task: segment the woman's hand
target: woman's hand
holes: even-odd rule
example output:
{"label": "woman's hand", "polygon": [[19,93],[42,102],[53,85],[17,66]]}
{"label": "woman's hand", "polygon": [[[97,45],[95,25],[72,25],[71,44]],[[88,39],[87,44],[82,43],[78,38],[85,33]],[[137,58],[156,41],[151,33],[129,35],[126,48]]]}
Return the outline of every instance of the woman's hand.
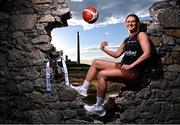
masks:
{"label": "woman's hand", "polygon": [[102,43],[101,41],[101,50],[104,50],[105,46],[108,46],[108,42],[107,41],[103,41]]}
{"label": "woman's hand", "polygon": [[124,64],[121,66],[121,70],[122,69],[128,70],[132,68],[132,67],[133,66]]}

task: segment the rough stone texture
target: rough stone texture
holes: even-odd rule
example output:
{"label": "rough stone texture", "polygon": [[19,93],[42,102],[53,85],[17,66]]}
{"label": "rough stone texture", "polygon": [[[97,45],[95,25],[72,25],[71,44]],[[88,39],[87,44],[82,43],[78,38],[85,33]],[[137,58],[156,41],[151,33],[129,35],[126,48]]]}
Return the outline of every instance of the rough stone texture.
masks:
{"label": "rough stone texture", "polygon": [[180,35],[180,29],[170,29],[172,30],[167,30],[165,31],[167,35],[175,37],[179,37]]}
{"label": "rough stone texture", "polygon": [[[142,86],[135,84],[128,86],[126,90],[121,90],[118,97],[112,97],[108,99],[105,105],[107,112],[106,116],[102,117],[92,116],[87,115],[83,108],[84,102],[77,93],[69,87],[65,86],[63,82],[58,83],[54,82],[50,93],[47,92],[44,84],[45,68],[47,53],[53,50],[53,46],[51,43],[51,37],[50,35],[53,28],[67,26],[67,21],[70,17],[70,8],[69,8],[66,0],[20,0],[16,1],[12,0],[0,0],[0,69],[0,122],[1,124],[8,123],[24,123],[49,124],[47,123],[60,124],[92,124],[94,123],[101,124],[105,123],[109,124],[130,123],[145,124],[150,123],[155,124],[162,123],[171,124],[180,123],[180,75],[179,77],[180,69],[180,45],[180,22],[179,13],[180,4],[179,0],[168,0],[155,3],[150,9],[150,14],[154,20],[147,24],[147,32],[152,42],[152,58],[148,60],[149,64],[146,68]],[[118,84],[118,86],[108,86],[109,91],[116,91],[125,87]]]}
{"label": "rough stone texture", "polygon": [[9,30],[14,30],[12,31],[17,30],[24,30],[29,29],[29,30],[34,28],[35,25],[37,20],[37,15],[35,14],[23,14],[21,15],[14,15],[9,18],[10,23],[9,28]]}
{"label": "rough stone texture", "polygon": [[152,36],[149,37],[149,38],[152,42],[154,46],[160,46],[160,41],[161,43],[160,37]]}

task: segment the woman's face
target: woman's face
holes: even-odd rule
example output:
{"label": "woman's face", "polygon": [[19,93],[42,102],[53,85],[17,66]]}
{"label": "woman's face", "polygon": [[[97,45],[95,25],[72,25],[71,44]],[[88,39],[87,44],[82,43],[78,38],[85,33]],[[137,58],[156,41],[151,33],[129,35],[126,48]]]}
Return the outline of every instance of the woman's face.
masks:
{"label": "woman's face", "polygon": [[130,32],[133,31],[137,31],[137,28],[138,22],[137,22],[135,17],[131,16],[130,16],[126,19],[125,24],[126,26]]}

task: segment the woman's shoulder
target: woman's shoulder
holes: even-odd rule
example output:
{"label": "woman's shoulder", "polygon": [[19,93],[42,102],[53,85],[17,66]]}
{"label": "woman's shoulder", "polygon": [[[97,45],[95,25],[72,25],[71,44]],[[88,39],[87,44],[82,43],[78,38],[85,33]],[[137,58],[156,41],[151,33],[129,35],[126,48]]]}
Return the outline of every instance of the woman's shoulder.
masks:
{"label": "woman's shoulder", "polygon": [[147,33],[142,31],[137,33],[139,34],[137,35],[147,35]]}
{"label": "woman's shoulder", "polygon": [[139,32],[137,36],[139,37],[137,38],[144,37],[148,37],[147,33],[145,32]]}

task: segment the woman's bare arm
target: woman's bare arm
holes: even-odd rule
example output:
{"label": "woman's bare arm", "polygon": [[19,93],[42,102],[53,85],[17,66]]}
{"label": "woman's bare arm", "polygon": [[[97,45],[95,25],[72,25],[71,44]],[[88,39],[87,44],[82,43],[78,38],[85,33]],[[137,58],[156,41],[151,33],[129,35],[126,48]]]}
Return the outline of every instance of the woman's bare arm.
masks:
{"label": "woman's bare arm", "polygon": [[117,51],[113,52],[115,51],[108,50],[108,49],[104,47],[107,46],[107,42],[105,41],[106,42],[102,42],[101,45],[101,50],[105,52],[107,54],[115,58],[117,58],[121,56],[123,54],[124,50],[124,43],[121,44]]}

